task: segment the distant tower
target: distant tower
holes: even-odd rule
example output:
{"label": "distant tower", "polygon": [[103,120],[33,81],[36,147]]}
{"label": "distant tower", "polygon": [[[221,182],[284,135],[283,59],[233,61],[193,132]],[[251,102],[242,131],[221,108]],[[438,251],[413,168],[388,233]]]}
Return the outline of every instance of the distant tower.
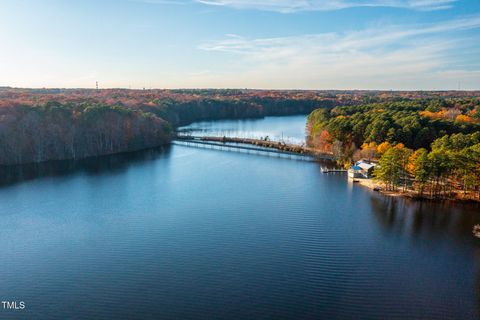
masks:
{"label": "distant tower", "polygon": [[96,89],[98,92],[99,87],[98,89],[98,81],[96,81]]}

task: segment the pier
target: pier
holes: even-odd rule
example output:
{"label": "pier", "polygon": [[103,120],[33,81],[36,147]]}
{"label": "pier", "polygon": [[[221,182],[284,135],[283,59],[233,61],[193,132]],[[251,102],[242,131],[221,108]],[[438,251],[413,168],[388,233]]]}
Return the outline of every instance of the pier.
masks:
{"label": "pier", "polygon": [[331,173],[347,173],[348,171],[344,169],[322,169],[321,172],[326,174]]}

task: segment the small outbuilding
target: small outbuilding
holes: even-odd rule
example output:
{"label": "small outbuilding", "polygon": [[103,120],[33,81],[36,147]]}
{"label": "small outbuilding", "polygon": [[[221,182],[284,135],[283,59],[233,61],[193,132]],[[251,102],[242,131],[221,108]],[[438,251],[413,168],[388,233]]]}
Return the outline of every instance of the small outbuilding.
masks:
{"label": "small outbuilding", "polygon": [[362,169],[361,167],[354,165],[356,166],[352,166],[348,171],[348,175],[349,177],[354,179],[357,178],[363,178]]}

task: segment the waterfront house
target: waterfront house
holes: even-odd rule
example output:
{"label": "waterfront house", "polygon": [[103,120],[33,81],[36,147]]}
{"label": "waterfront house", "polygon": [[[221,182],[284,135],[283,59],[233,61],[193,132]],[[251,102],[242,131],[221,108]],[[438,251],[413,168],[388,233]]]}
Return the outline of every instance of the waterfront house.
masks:
{"label": "waterfront house", "polygon": [[371,178],[376,164],[373,163],[369,161],[363,160],[361,160],[356,162],[354,166],[351,167],[348,171],[348,176],[351,178],[364,178],[368,179]]}
{"label": "waterfront house", "polygon": [[358,165],[362,170],[362,174],[363,174],[365,178],[371,178],[376,164],[363,160],[361,160],[356,163],[357,167]]}

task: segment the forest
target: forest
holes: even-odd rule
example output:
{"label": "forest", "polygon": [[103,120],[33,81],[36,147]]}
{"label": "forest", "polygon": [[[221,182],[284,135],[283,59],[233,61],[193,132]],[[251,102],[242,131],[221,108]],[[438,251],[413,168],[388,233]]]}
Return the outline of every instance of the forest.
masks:
{"label": "forest", "polygon": [[323,152],[333,153],[338,162],[348,168],[352,163],[361,159],[378,162],[379,166],[375,170],[375,179],[383,183],[387,191],[397,191],[409,193],[419,197],[480,199],[480,98],[470,98],[422,99],[407,101],[378,103],[355,106],[344,106],[331,109],[318,109],[311,113],[308,120],[309,144]]}
{"label": "forest", "polygon": [[401,144],[412,150],[423,148],[430,151],[433,141],[444,136],[458,133],[471,134],[479,131],[478,101],[480,92],[456,91],[336,91],[217,89],[180,90],[74,89],[28,89],[0,87],[0,165],[35,163],[51,160],[78,159],[101,155],[132,151],[164,145],[171,141],[176,127],[204,120],[257,118],[276,115],[309,114],[310,144],[323,151],[333,153],[344,164],[349,163],[356,157],[370,153],[375,149],[374,156],[380,156],[373,144],[383,148],[385,144],[394,145]]}
{"label": "forest", "polygon": [[0,165],[9,165],[41,162],[51,160],[78,159],[101,155],[139,150],[168,144],[171,140],[176,127],[196,121],[223,119],[256,118],[272,115],[307,114],[319,107],[332,107],[340,105],[352,105],[371,96],[357,93],[334,92],[298,91],[224,90],[137,90],[115,89],[96,90],[88,89],[21,89],[0,87]]}
{"label": "forest", "polygon": [[0,164],[5,165],[39,162],[50,160],[77,159],[95,156],[143,149],[156,146],[169,142],[173,132],[170,124],[152,114],[111,106],[96,104],[68,104],[64,105],[54,102],[50,102],[43,105],[34,107],[28,106],[8,107],[0,108]]}

